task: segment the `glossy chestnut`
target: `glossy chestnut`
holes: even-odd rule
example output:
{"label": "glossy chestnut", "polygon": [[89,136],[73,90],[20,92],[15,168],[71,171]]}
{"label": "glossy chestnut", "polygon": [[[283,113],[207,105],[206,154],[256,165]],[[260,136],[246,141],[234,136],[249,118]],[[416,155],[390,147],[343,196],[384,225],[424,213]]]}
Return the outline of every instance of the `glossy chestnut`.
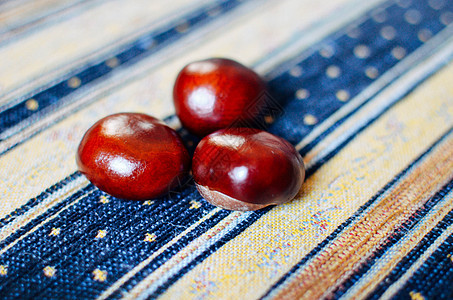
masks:
{"label": "glossy chestnut", "polygon": [[172,129],[156,118],[141,113],[120,113],[105,117],[94,124],[85,134],[80,143],[77,153],[76,160],[79,170],[98,188],[116,197],[133,200],[144,200],[164,195],[179,184],[190,168],[190,157],[179,135]]}
{"label": "glossy chestnut", "polygon": [[232,60],[223,58],[213,58],[190,63],[182,69],[176,79],[173,91],[173,96],[176,113],[184,127],[194,134],[201,137],[220,129],[230,127],[249,126],[259,114],[266,104],[265,96],[266,84],[257,73],[241,64]]}
{"label": "glossy chestnut", "polygon": [[192,167],[193,176],[198,190],[205,199],[212,204],[226,209],[244,211],[259,209],[269,205],[284,203],[294,198],[300,189],[305,177],[304,163],[301,156],[291,144],[283,139],[267,132],[256,129],[244,128],[230,128],[215,132],[202,139],[195,150]]}

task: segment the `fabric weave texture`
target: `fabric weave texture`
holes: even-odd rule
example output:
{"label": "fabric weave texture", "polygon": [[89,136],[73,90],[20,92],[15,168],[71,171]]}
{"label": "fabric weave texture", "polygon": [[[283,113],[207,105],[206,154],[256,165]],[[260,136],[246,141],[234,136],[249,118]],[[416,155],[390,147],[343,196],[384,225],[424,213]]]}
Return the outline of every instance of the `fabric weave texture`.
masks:
{"label": "fabric weave texture", "polygon": [[[453,2],[448,0],[323,0],[176,0],[171,2],[140,0],[103,0],[25,1],[0,0],[0,298],[5,299],[449,299],[453,299],[453,84]],[[143,201],[128,201],[115,198],[97,189],[76,169],[75,152],[84,132],[101,117],[120,112],[142,112],[164,120],[179,132],[191,153],[199,140],[179,125],[172,102],[172,87],[178,71],[188,62],[209,57],[230,57],[256,70],[269,84],[267,96],[279,109],[266,111],[267,130],[290,141],[303,156],[308,175],[298,195],[288,203],[252,212],[236,212],[216,208],[201,197],[192,181],[160,198]]]}

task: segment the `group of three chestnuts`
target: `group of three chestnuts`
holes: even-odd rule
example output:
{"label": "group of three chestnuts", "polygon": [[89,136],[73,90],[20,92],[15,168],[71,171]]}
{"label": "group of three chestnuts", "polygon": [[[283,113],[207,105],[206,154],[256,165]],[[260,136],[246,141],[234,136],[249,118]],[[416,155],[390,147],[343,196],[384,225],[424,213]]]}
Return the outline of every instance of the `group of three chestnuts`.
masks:
{"label": "group of three chestnuts", "polygon": [[196,147],[192,161],[189,154],[177,132],[156,118],[140,113],[120,113],[108,116],[95,123],[85,134],[79,146],[77,154],[77,164],[80,171],[98,188],[118,198],[133,200],[144,200],[162,196],[178,186],[189,173],[190,167],[198,191],[209,202],[224,209],[244,211],[259,209],[269,205],[280,204],[289,201],[298,193],[304,180],[305,172],[302,158],[292,145],[285,140],[262,130],[243,127],[239,127],[256,117],[266,104],[265,98],[261,96],[266,89],[266,84],[254,71],[232,60],[220,58],[213,58],[191,63],[184,67],[179,74],[174,85],[173,95],[176,113],[184,127],[193,134],[203,138]]}

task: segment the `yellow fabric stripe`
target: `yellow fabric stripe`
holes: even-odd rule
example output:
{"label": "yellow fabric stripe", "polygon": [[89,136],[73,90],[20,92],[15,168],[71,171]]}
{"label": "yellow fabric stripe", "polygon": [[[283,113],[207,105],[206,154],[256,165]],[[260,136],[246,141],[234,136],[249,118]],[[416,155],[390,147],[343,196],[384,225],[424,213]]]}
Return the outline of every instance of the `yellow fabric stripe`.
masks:
{"label": "yellow fabric stripe", "polygon": [[[163,295],[163,299],[169,299],[180,291],[187,291],[185,298],[194,299],[208,287],[222,286],[222,290],[210,289],[205,299],[233,298],[240,299],[257,298],[287,272],[309,252],[375,194],[400,171],[409,164],[453,125],[453,102],[450,97],[453,93],[453,86],[449,83],[453,75],[452,63],[420,86],[363,132],[305,182],[300,196],[290,203],[276,207],[235,238],[194,268],[191,272],[176,283]],[[246,290],[241,282],[248,282]]]}
{"label": "yellow fabric stripe", "polygon": [[[85,178],[79,178],[63,189],[55,194],[50,196],[34,207],[25,213],[17,217],[10,223],[6,225],[0,229],[0,241],[2,241],[12,234],[37,217],[62,201],[78,190],[84,187],[90,182]],[[24,233],[21,238],[25,237]]]}
{"label": "yellow fabric stripe", "polygon": [[[44,82],[49,81],[73,68],[72,62],[83,57],[87,58],[95,52],[99,54],[111,50],[111,46],[120,39],[127,40],[137,35],[145,26],[149,26],[170,13],[179,14],[179,10],[194,2],[189,0],[178,0],[172,1],[172,6],[160,1],[136,0],[123,0],[119,1],[106,1],[101,5],[95,6],[72,18],[59,22],[0,48],[0,70],[21,70],[21,72],[0,72],[0,84],[4,95],[19,87],[24,92]],[[114,19],[111,14],[105,14],[105,11],[116,12]],[[52,77],[44,76],[51,71],[53,73]],[[208,2],[205,0],[199,1],[193,3]],[[30,86],[30,80],[34,80],[32,86]]]}
{"label": "yellow fabric stripe", "polygon": [[[404,221],[426,202],[434,193],[453,178],[453,135],[445,142],[409,175],[360,220],[341,234],[326,250],[320,253],[296,276],[274,297],[278,299],[287,299],[302,298],[306,299],[319,298],[324,294],[327,289],[332,289],[341,284],[342,279],[368,256]],[[425,231],[418,233],[422,236],[414,237],[410,244],[404,246],[400,254],[392,257],[393,263],[399,261],[423,236]],[[391,269],[386,269],[376,276],[373,281],[376,285]],[[450,209],[446,208],[445,215]]]}
{"label": "yellow fabric stripe", "polygon": [[[22,1],[19,6],[16,3],[21,1],[8,1],[10,3],[0,4],[0,20],[3,24],[7,24],[8,29],[12,27],[14,28],[28,22],[36,19],[36,17],[44,13],[49,15],[49,12],[54,12],[65,8],[78,2],[81,2],[81,0],[35,0],[33,1]],[[8,37],[9,34],[2,32],[3,30],[0,30],[0,34],[2,33]],[[0,35],[0,42],[2,41],[2,36]]]}
{"label": "yellow fabric stripe", "polygon": [[[69,203],[61,210],[59,212],[44,220],[33,228],[33,229],[28,231],[19,238],[15,240],[4,248],[0,250],[0,256],[20,241],[27,237],[27,236],[31,234],[47,223],[56,218],[65,210],[78,203],[83,197],[88,195],[92,193],[94,191],[91,191],[91,192],[81,196],[74,201]],[[12,228],[13,232],[20,228],[20,224],[16,227],[9,227],[10,230],[6,230],[7,233],[12,234],[11,230]],[[3,239],[4,238],[8,237],[6,235],[2,235]],[[29,221],[31,220],[26,220]]]}
{"label": "yellow fabric stripe", "polygon": [[[354,298],[365,298],[395,267],[423,238],[425,234],[431,231],[453,208],[453,192],[451,192],[427,215],[416,228],[405,235],[403,239],[393,246],[383,257],[378,260],[368,274],[362,277],[358,283],[349,292],[343,296],[347,299]],[[408,269],[403,277],[407,280],[418,268],[422,264],[416,264]],[[396,283],[392,285],[394,293],[405,283],[404,279],[400,279]],[[430,255],[423,254],[420,259],[423,261]],[[433,244],[438,248],[439,244],[437,241]],[[426,252],[432,254],[435,250]]]}

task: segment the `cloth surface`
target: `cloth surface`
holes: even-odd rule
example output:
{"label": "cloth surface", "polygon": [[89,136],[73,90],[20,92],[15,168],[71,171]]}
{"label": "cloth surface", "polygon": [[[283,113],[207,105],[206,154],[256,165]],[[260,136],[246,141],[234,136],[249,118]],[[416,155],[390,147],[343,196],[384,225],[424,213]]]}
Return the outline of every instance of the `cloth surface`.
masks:
{"label": "cloth surface", "polygon": [[[322,0],[175,0],[170,2],[141,0],[0,0],[0,294],[3,299],[354,299],[453,299],[453,31],[453,2],[449,0]],[[143,112],[165,120],[180,133],[191,152],[198,141],[180,126],[173,110],[172,87],[178,71],[191,61],[210,57],[229,57],[255,69],[269,82],[269,98],[282,108],[266,116],[269,131],[290,141],[303,156],[308,175],[299,194],[289,203],[252,212],[236,212],[215,208],[201,197],[192,183],[161,198],[144,201],[123,201],[101,192],[76,170],[75,151],[85,131],[100,118],[116,112]]]}

